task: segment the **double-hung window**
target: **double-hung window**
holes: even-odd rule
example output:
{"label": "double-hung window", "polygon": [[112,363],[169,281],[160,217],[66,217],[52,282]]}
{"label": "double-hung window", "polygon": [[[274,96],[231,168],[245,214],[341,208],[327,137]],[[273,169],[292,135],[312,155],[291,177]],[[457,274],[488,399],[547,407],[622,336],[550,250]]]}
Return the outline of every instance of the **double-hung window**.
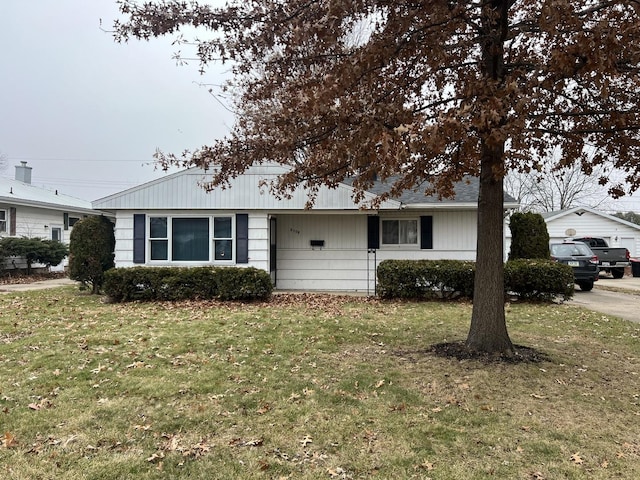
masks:
{"label": "double-hung window", "polygon": [[8,218],[7,214],[7,210],[4,210],[0,209],[0,233],[4,233],[8,231],[7,226],[7,218]]}
{"label": "double-hung window", "polygon": [[382,245],[418,245],[418,219],[382,219]]}
{"label": "double-hung window", "polygon": [[150,217],[149,221],[150,223],[150,233],[149,237],[150,241],[150,260],[168,260],[168,226],[167,217]]}
{"label": "double-hung window", "polygon": [[233,261],[233,216],[197,217],[187,217],[151,216],[149,220],[149,260],[154,261],[186,262]]}
{"label": "double-hung window", "polygon": [[232,217],[227,216],[223,217],[216,216],[213,220],[213,237],[215,257],[213,258],[217,261],[232,260],[233,256],[232,249],[233,244],[232,233]]}

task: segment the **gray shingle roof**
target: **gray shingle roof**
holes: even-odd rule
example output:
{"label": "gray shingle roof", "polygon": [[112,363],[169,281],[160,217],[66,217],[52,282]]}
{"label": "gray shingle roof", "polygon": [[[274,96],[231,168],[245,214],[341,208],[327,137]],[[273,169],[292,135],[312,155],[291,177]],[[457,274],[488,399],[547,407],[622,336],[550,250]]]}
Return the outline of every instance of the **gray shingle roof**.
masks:
{"label": "gray shingle roof", "polygon": [[[479,178],[468,176],[461,181],[454,184],[454,191],[455,193],[453,198],[444,198],[440,199],[437,194],[433,195],[425,196],[424,192],[428,186],[425,184],[413,190],[406,190],[397,198],[392,199],[407,205],[416,204],[428,204],[447,203],[451,204],[460,203],[477,203],[479,192]],[[391,186],[398,177],[390,177],[389,180],[384,182],[376,180],[373,185],[368,191],[374,194],[379,195],[390,191]],[[516,200],[505,192],[504,199],[504,203],[517,203]],[[353,185],[353,178],[348,178],[343,182],[349,185]]]}

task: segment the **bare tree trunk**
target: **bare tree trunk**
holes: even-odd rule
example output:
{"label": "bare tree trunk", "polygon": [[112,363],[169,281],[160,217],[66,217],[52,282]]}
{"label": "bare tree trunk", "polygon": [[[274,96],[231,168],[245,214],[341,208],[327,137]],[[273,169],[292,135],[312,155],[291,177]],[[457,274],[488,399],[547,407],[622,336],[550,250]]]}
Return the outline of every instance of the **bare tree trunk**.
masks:
{"label": "bare tree trunk", "polygon": [[[471,324],[466,344],[470,350],[493,353],[513,353],[513,347],[507,331],[504,307],[504,247],[503,243],[504,165],[504,139],[492,137],[492,129],[498,125],[494,125],[481,133],[482,150],[481,155],[478,210],[476,270]],[[499,97],[505,73],[504,58],[504,44],[508,31],[508,13],[510,0],[490,0],[483,8],[482,31],[482,73],[489,84],[494,86],[495,90],[490,96],[494,98]]]}
{"label": "bare tree trunk", "polygon": [[500,176],[497,180],[492,168],[496,161],[502,162],[501,149],[486,153],[487,157],[483,157],[481,168],[478,207],[477,250],[472,317],[466,344],[470,350],[485,352],[512,354],[513,347],[507,331],[504,307],[504,280],[503,209],[503,181]]}

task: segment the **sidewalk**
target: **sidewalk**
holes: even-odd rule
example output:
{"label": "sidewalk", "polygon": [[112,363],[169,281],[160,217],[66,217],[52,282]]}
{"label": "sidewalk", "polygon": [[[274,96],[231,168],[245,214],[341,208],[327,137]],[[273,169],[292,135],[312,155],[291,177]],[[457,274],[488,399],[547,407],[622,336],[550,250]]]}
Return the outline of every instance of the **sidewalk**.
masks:
{"label": "sidewalk", "polygon": [[29,283],[4,284],[0,284],[0,294],[7,293],[40,290],[70,285],[77,285],[79,282],[66,278],[59,278],[57,279],[45,280]]}

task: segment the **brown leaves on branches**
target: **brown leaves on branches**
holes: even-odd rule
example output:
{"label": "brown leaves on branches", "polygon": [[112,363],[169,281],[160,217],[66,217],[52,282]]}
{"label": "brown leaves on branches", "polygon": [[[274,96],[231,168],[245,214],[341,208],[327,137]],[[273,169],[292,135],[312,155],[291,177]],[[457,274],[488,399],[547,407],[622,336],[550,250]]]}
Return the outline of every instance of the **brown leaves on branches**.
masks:
{"label": "brown leaves on branches", "polygon": [[[291,168],[273,188],[282,193],[299,186],[335,185],[347,176],[355,176],[354,187],[365,190],[374,178],[393,178],[399,189],[416,187],[438,175],[438,192],[449,193],[451,182],[479,171],[483,145],[502,148],[504,154],[494,173],[500,177],[509,170],[537,169],[549,157],[554,163],[581,164],[587,175],[593,165],[602,164],[625,171],[631,189],[640,186],[640,170],[634,159],[640,155],[640,114],[636,107],[640,89],[636,80],[640,67],[640,13],[632,3],[585,0],[573,2],[491,2],[491,8],[483,2],[378,2],[374,0],[251,2],[237,0],[219,8],[196,4],[119,2],[125,20],[114,25],[116,40],[177,34],[182,27],[193,26],[208,33],[193,42],[203,70],[212,62],[233,60],[233,75],[224,94],[232,93],[238,117],[230,136],[183,158],[160,153],[162,163],[221,167],[212,179],[214,185],[223,184],[256,162],[275,161]],[[612,193],[621,194],[620,185],[611,185]],[[561,157],[551,157],[557,147],[562,151]]]}

